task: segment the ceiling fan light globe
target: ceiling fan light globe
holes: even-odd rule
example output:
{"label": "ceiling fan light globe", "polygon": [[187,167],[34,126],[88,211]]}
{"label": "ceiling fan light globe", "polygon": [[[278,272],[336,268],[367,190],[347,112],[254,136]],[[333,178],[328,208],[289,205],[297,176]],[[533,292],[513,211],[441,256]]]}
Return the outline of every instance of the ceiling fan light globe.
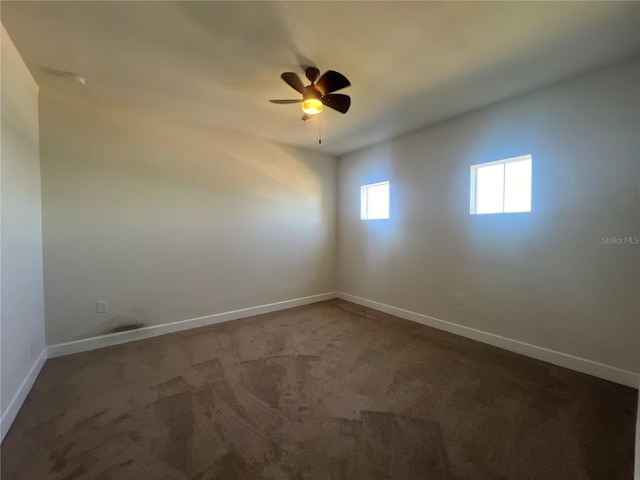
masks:
{"label": "ceiling fan light globe", "polygon": [[302,108],[303,112],[309,115],[313,115],[317,114],[321,112],[323,107],[321,100],[314,98],[308,98],[303,101]]}

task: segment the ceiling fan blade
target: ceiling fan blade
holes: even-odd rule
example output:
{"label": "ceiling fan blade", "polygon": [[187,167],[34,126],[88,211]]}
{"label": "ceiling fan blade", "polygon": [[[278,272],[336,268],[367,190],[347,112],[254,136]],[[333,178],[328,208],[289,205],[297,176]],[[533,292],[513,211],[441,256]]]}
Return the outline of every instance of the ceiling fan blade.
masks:
{"label": "ceiling fan blade", "polygon": [[330,94],[322,97],[322,103],[327,106],[344,114],[350,109],[351,100],[349,96],[342,94]]}
{"label": "ceiling fan blade", "polygon": [[304,94],[304,86],[302,82],[297,74],[293,72],[286,72],[281,74],[281,78],[290,86],[297,91],[302,94]]}
{"label": "ceiling fan blade", "polygon": [[293,99],[271,99],[269,100],[271,103],[278,104],[289,104],[300,103],[304,100],[300,99],[295,100]]}
{"label": "ceiling fan blade", "polygon": [[351,85],[349,81],[345,76],[338,72],[331,70],[329,70],[322,75],[318,80],[315,85],[324,95],[326,95]]}

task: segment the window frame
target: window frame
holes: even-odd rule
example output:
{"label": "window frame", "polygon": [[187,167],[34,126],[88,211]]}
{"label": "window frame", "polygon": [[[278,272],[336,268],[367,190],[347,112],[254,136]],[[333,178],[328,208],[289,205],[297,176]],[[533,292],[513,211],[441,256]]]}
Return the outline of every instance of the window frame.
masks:
{"label": "window frame", "polygon": [[[508,214],[511,213],[530,213],[532,210],[532,195],[533,173],[533,157],[531,153],[519,156],[488,162],[471,165],[470,170],[470,203],[469,214],[474,215]],[[505,211],[505,207],[506,177],[506,165],[510,163],[522,162],[528,160],[530,163],[530,174],[529,178],[530,182],[529,210],[513,211]],[[501,165],[505,166],[503,172],[502,196],[503,200],[502,205],[502,211],[494,212],[477,212],[477,193],[478,189],[477,182],[477,173],[479,169],[490,166]]]}
{"label": "window frame", "polygon": [[[363,220],[388,220],[390,217],[390,183],[387,179],[387,181],[378,182],[370,184],[361,185],[361,197],[360,219]],[[372,187],[376,187],[386,185],[387,187],[387,204],[386,217],[369,217],[367,216],[369,208],[369,192]]]}

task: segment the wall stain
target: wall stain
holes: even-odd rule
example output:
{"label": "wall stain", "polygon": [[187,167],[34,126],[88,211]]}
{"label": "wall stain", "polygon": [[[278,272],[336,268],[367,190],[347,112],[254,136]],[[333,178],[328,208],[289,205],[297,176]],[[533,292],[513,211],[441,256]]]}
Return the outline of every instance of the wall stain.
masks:
{"label": "wall stain", "polygon": [[136,330],[148,326],[144,323],[139,322],[137,323],[131,323],[119,325],[111,328],[104,331],[104,334],[110,334],[123,332],[128,331]]}

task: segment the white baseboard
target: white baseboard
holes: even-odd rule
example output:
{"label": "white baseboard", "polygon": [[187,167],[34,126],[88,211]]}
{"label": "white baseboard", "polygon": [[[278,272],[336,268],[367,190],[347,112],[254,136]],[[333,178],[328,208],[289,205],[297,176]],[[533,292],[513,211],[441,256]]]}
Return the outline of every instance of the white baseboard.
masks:
{"label": "white baseboard", "polygon": [[538,346],[475,329],[407,310],[337,291],[336,297],[345,300],[425,325],[452,333],[530,357],[617,383],[635,388],[639,388],[639,375],[633,372]]}
{"label": "white baseboard", "polygon": [[336,292],[326,293],[263,305],[190,319],[183,320],[160,325],[145,327],[134,330],[115,333],[48,346],[47,349],[48,359],[87,351],[167,334],[229,321],[251,316],[277,311],[336,298]]}
{"label": "white baseboard", "polygon": [[4,439],[26,398],[47,358],[47,351],[45,347],[42,351],[12,399],[3,415],[0,419],[0,442]]}

